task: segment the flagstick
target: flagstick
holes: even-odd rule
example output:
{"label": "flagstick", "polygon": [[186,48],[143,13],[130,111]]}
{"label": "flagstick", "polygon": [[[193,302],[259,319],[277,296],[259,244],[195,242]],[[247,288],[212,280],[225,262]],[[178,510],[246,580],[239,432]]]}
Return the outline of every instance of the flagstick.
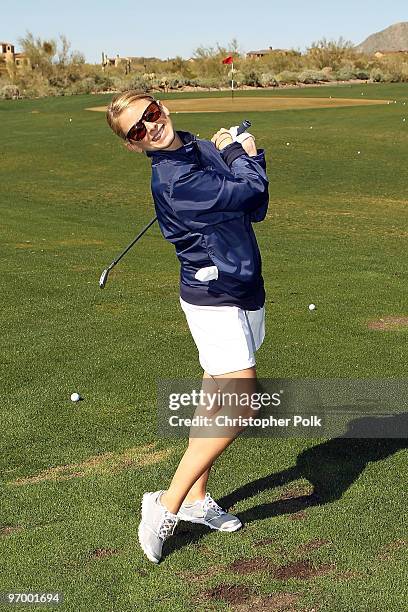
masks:
{"label": "flagstick", "polygon": [[231,91],[232,101],[234,98],[234,77],[233,73],[234,69],[233,67],[233,63],[232,61],[231,81]]}

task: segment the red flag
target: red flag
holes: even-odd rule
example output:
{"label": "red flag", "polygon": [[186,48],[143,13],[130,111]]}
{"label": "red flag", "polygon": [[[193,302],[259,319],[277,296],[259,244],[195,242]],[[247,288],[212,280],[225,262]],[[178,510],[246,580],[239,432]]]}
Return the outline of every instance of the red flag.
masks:
{"label": "red flag", "polygon": [[233,57],[231,56],[229,56],[221,61],[223,62],[221,63],[226,64],[232,64],[233,62]]}

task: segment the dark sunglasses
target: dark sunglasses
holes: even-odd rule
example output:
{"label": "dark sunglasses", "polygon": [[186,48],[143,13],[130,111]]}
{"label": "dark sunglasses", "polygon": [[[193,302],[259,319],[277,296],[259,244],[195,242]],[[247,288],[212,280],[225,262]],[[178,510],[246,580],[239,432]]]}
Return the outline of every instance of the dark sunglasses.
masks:
{"label": "dark sunglasses", "polygon": [[146,135],[146,127],[143,121],[150,122],[154,122],[158,120],[162,114],[162,111],[160,107],[158,102],[153,101],[145,110],[140,120],[132,126],[129,130],[126,135],[127,140],[141,141]]}

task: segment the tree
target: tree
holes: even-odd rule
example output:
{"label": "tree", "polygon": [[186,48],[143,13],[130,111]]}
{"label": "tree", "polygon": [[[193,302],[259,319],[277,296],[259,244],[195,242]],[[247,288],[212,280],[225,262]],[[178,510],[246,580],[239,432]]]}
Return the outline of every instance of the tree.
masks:
{"label": "tree", "polygon": [[55,39],[43,40],[39,37],[35,38],[33,34],[27,31],[26,35],[18,40],[20,46],[28,58],[30,65],[14,71],[11,76],[13,83],[20,85],[24,89],[31,90],[35,86],[46,92],[51,91],[53,87],[60,91],[81,78],[82,65],[86,62],[83,54],[77,51],[70,51],[71,44],[62,33],[57,42]]}
{"label": "tree", "polygon": [[71,45],[65,35],[60,34],[61,47],[57,51],[57,65],[63,67],[71,65],[77,65],[85,63],[85,58],[83,54],[78,51],[70,51]]}
{"label": "tree", "polygon": [[192,73],[191,66],[191,62],[184,59],[180,56],[176,56],[176,57],[167,61],[165,65],[165,69],[172,73],[179,73],[184,77],[190,79],[196,76],[193,71]]}
{"label": "tree", "polygon": [[347,59],[354,59],[356,55],[354,48],[353,43],[340,37],[338,41],[331,40],[329,41],[325,38],[313,43],[307,50],[306,58],[311,61],[315,68],[321,69],[325,67],[330,67],[334,70],[337,70],[342,64],[342,60]]}
{"label": "tree", "polygon": [[196,73],[201,76],[222,78],[226,76],[225,68],[222,64],[222,59],[229,55],[233,55],[236,58],[240,58],[241,54],[239,47],[238,41],[234,38],[225,48],[218,43],[217,42],[215,47],[208,47],[200,46],[193,51],[194,67]]}
{"label": "tree", "polygon": [[39,37],[35,39],[31,32],[27,32],[25,37],[19,38],[18,42],[23,52],[29,59],[32,69],[38,71],[43,77],[50,77],[53,71],[52,64],[52,59],[56,52],[57,44],[55,40],[42,41]]}
{"label": "tree", "polygon": [[29,59],[33,70],[39,71],[44,77],[48,77],[56,73],[54,67],[65,68],[73,65],[77,66],[85,63],[85,58],[83,54],[78,51],[70,51],[71,46],[65,35],[61,34],[59,37],[60,41],[60,46],[55,39],[43,40],[39,37],[35,38],[31,32],[27,32],[25,37],[19,38],[18,42],[23,51]]}

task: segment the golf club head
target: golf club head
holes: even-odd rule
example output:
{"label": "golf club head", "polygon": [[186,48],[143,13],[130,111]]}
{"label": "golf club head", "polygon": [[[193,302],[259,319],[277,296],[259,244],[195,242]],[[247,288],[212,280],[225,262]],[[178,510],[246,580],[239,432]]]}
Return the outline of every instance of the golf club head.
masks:
{"label": "golf club head", "polygon": [[99,282],[99,286],[102,290],[105,287],[107,280],[109,272],[109,269],[104,269],[100,277]]}

